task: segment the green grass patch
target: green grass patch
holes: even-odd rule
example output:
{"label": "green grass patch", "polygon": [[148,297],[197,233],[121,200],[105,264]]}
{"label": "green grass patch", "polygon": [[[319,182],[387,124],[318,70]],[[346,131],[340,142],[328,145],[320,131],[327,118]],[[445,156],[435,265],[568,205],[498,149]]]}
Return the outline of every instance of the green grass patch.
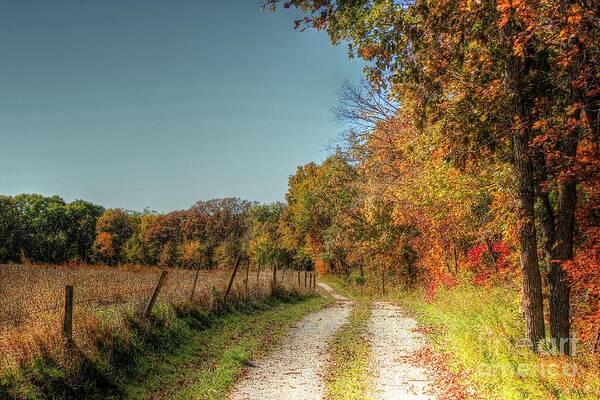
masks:
{"label": "green grass patch", "polygon": [[222,309],[210,316],[195,307],[158,305],[150,321],[131,313],[123,324],[110,321],[110,314],[102,316],[94,334],[94,344],[84,349],[73,348],[67,352],[62,345],[42,349],[41,354],[15,368],[0,370],[0,399],[139,399],[162,398],[201,399],[222,399],[240,374],[245,361],[271,349],[292,324],[305,315],[326,305],[331,299],[318,297],[304,298],[286,296],[263,303],[248,303],[235,308]]}
{"label": "green grass patch", "polygon": [[367,292],[365,287],[358,284],[350,277],[330,275],[324,276],[319,276],[319,280],[320,280],[327,284],[338,293],[350,299],[355,300],[368,300],[371,296]]}
{"label": "green grass patch", "polygon": [[401,291],[390,283],[386,284],[386,294],[382,295],[381,286],[373,285],[371,281],[360,279],[359,275],[354,274],[351,276],[338,276],[334,275],[320,276],[319,279],[329,285],[337,292],[350,299],[365,301],[373,300],[380,301],[396,301]]}
{"label": "green grass patch", "polygon": [[368,389],[371,379],[369,372],[369,366],[371,354],[371,348],[366,338],[367,332],[367,324],[371,314],[371,302],[360,301],[353,309],[347,322],[333,338],[330,345],[330,357],[326,382],[326,393],[324,399],[329,400],[366,400]]}
{"label": "green grass patch", "polygon": [[597,362],[586,348],[580,346],[575,356],[570,358],[553,356],[549,354],[536,355],[523,344],[525,322],[519,309],[519,286],[505,283],[490,287],[480,287],[467,283],[439,292],[434,300],[425,302],[421,293],[412,293],[401,298],[401,302],[413,311],[420,323],[433,328],[429,336],[436,350],[449,353],[454,363],[453,368],[468,371],[471,382],[486,398],[502,400],[517,399],[600,399],[600,375]]}

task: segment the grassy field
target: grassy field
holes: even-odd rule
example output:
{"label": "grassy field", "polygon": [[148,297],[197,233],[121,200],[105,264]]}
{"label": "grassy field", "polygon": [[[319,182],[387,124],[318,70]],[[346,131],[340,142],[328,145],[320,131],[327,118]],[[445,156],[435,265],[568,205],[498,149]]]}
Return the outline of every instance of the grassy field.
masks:
{"label": "grassy field", "polygon": [[371,305],[369,301],[361,301],[354,307],[345,325],[335,336],[331,342],[331,351],[326,378],[326,392],[324,398],[328,400],[367,400],[367,392],[371,379],[369,368],[371,351],[369,343],[365,338],[367,334],[367,324],[371,314]]}

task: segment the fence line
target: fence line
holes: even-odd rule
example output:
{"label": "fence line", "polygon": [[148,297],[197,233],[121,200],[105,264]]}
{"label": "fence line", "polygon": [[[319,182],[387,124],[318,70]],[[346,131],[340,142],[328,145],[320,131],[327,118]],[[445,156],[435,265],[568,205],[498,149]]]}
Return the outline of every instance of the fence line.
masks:
{"label": "fence line", "polygon": [[[90,311],[90,305],[101,307],[130,304],[136,306],[140,306],[147,302],[142,314],[148,317],[157,302],[172,303],[176,301],[194,301],[202,292],[209,295],[208,306],[213,307],[216,301],[240,301],[240,299],[256,296],[269,296],[275,287],[282,287],[295,291],[306,293],[314,293],[314,287],[306,287],[306,278],[311,274],[307,271],[300,271],[285,269],[274,268],[272,277],[268,272],[270,268],[266,266],[257,270],[262,272],[253,279],[249,267],[246,265],[246,271],[238,273],[237,268],[226,272],[232,273],[229,277],[189,270],[158,271],[141,279],[142,289],[124,290],[120,284],[95,286],[86,285],[95,280],[100,282],[130,271],[86,271],[97,275],[82,280],[66,279],[72,283],[61,286],[64,296],[52,296],[53,305],[34,309],[25,314],[0,319],[0,331],[19,328],[36,320],[35,316],[41,315],[51,317],[59,313],[52,313],[62,308],[62,333],[70,343],[74,337],[73,325],[82,314],[82,307],[85,313]],[[99,288],[103,292],[99,295],[90,295],[90,291]],[[18,312],[24,310],[13,303],[11,308]],[[49,286],[45,292],[50,293],[58,288]],[[301,285],[301,273],[304,274],[305,286]],[[16,300],[32,299],[26,296],[19,296]],[[235,287],[235,296],[228,297]],[[56,276],[60,276],[60,271],[55,270]],[[101,297],[105,293],[111,297]],[[126,274],[123,283],[129,278]],[[236,267],[241,267],[238,261]],[[64,298],[63,304],[59,301]]]}
{"label": "fence line", "polygon": [[[0,323],[11,322],[19,322],[16,326],[20,326],[25,324],[32,319],[27,317],[29,317],[40,314],[59,309],[61,307],[59,304],[55,304],[55,305],[47,307],[40,308],[28,313],[23,316],[12,317],[3,319],[0,319]],[[20,321],[24,318],[26,318],[21,323]]]}

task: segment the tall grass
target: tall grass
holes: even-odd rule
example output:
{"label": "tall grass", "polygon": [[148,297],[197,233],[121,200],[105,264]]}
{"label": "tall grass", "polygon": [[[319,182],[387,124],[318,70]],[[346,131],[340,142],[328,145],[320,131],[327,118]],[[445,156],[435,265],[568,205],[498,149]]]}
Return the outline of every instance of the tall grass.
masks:
{"label": "tall grass", "polygon": [[537,356],[524,345],[524,322],[520,309],[518,285],[507,283],[486,287],[464,283],[449,289],[443,289],[429,302],[424,301],[422,293],[411,293],[401,297],[401,302],[413,311],[420,322],[433,328],[430,336],[437,350],[450,353],[456,369],[466,369],[474,385],[489,399],[600,399],[600,370],[590,348],[580,344],[574,357],[560,357],[545,353]]}

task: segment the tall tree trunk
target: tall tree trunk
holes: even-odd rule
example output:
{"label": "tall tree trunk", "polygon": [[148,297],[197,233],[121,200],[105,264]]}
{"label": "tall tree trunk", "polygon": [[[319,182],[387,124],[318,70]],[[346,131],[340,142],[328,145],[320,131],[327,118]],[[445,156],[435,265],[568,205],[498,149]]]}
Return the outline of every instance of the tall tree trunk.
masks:
{"label": "tall tree trunk", "polygon": [[573,258],[573,237],[575,221],[576,189],[576,183],[572,181],[563,185],[559,189],[559,195],[556,230],[556,240],[548,274],[548,282],[550,290],[550,328],[552,338],[561,353],[570,355],[570,285],[567,279],[567,275],[562,266],[562,262]]}
{"label": "tall tree trunk", "polygon": [[519,205],[517,215],[520,250],[520,259],[523,277],[523,302],[526,324],[526,335],[532,349],[537,351],[537,346],[545,337],[545,326],[543,314],[541,275],[538,264],[536,229],[535,228],[533,163],[528,153],[528,136],[526,132],[516,132],[513,136],[514,163],[518,184],[518,195]]}
{"label": "tall tree trunk", "polygon": [[[523,305],[526,324],[526,337],[531,348],[536,352],[538,344],[545,338],[545,324],[544,320],[541,275],[538,263],[537,244],[535,221],[535,188],[533,160],[529,150],[529,142],[531,131],[530,115],[532,106],[527,99],[527,89],[523,79],[527,76],[529,67],[527,56],[523,59],[514,55],[513,51],[515,34],[512,30],[512,23],[508,23],[503,31],[503,40],[506,52],[505,69],[508,88],[512,95],[511,103],[513,107],[511,111],[512,127],[513,162],[518,188],[518,204],[517,217],[520,251],[520,260],[523,278]],[[526,54],[532,50],[526,48]]]}
{"label": "tall tree trunk", "polygon": [[548,192],[543,189],[538,184],[538,197],[540,201],[539,213],[538,213],[540,222],[545,258],[545,264],[548,272],[550,269],[553,255],[552,254],[554,245],[556,238],[554,213]]}
{"label": "tall tree trunk", "polygon": [[[574,166],[579,142],[579,127],[573,127],[571,132],[567,131],[559,144],[560,153],[565,170],[558,180],[558,193],[555,230],[556,234],[548,276],[548,282],[550,289],[550,328],[553,341],[561,353],[569,355],[571,351],[570,322],[570,284],[561,263],[573,258],[574,234],[576,221],[575,216],[577,201],[577,179],[575,174],[568,170]],[[581,42],[579,37],[575,36],[569,40],[566,50],[573,48],[578,50],[573,58],[569,68],[569,95],[570,105],[583,105],[594,140],[600,147],[600,93],[591,94],[587,90],[593,90],[594,86],[593,82],[596,78],[596,65],[585,60],[592,60],[585,44]],[[585,86],[576,83],[587,68],[591,68],[587,75]],[[578,119],[582,118],[581,111],[574,116]],[[568,1],[570,5],[579,4],[574,1]],[[589,25],[586,29],[592,29]]]}
{"label": "tall tree trunk", "polygon": [[[550,289],[550,326],[552,339],[557,343],[560,353],[570,354],[570,286],[566,273],[562,267],[562,263],[573,258],[573,254],[575,223],[575,215],[577,200],[576,178],[568,172],[564,178],[559,180],[555,231],[556,235],[555,243],[553,247],[552,259],[548,275],[548,281]],[[578,142],[577,132],[573,132],[570,136],[563,141],[561,152],[568,165],[574,162],[577,150]]]}
{"label": "tall tree trunk", "polygon": [[[566,273],[562,267],[562,262],[573,258],[576,199],[576,179],[571,177],[560,182],[558,186],[558,197],[556,214],[553,210],[548,193],[542,189],[538,189],[538,196],[540,200],[540,219],[544,241],[545,259],[550,296],[549,310],[550,314],[550,329],[554,349],[563,354],[570,354],[571,349],[570,336],[570,285],[567,279]],[[571,143],[564,146],[565,155],[575,151],[576,144]],[[576,142],[576,138],[571,139]]]}

